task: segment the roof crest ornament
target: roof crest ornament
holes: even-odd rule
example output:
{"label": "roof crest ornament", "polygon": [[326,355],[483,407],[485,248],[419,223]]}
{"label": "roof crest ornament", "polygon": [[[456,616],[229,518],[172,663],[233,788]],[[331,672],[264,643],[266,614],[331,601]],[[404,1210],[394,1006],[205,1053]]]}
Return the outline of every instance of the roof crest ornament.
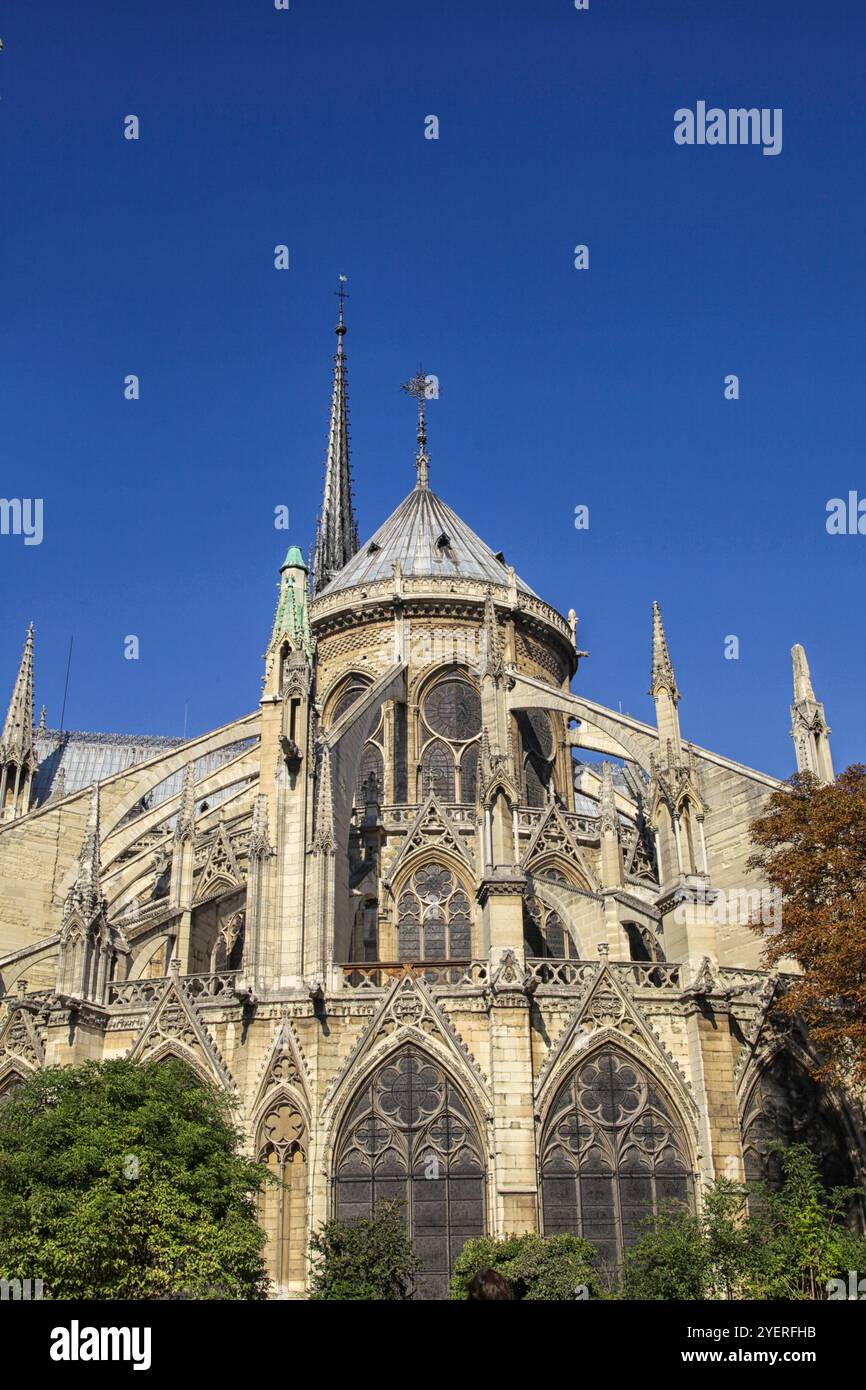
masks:
{"label": "roof crest ornament", "polygon": [[428,383],[422,367],[419,366],[418,373],[401,387],[402,390],[416,399],[418,403],[418,428],[417,435],[418,451],[416,455],[417,487],[427,489],[429,481],[429,456],[426,450],[427,442],[425,408],[427,396]]}

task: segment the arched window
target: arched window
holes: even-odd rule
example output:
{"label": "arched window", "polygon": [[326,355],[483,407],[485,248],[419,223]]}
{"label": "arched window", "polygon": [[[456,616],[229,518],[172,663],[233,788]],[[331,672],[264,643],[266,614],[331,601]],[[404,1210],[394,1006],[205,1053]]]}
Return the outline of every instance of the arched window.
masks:
{"label": "arched window", "polygon": [[340,689],[331,706],[328,721],[329,725],[334,725],[366,692],[369,687],[369,683],[360,677],[351,676]]}
{"label": "arched window", "polygon": [[422,789],[425,796],[432,792],[442,801],[451,802],[455,801],[455,768],[453,755],[445,743],[436,740],[427,744],[422,755],[421,763],[422,771]]}
{"label": "arched window", "polygon": [[663,954],[647,929],[634,922],[624,922],[622,926],[628,940],[630,959],[637,962],[647,962],[663,959]]}
{"label": "arched window", "polygon": [[353,963],[378,961],[378,900],[373,897],[367,897],[359,905],[356,911],[349,959]]}
{"label": "arched window", "polygon": [[828,1095],[789,1053],[782,1051],[760,1075],[752,1088],[745,1106],[741,1125],[746,1181],[766,1180],[773,1186],[781,1185],[782,1173],[778,1152],[771,1147],[775,1141],[786,1146],[805,1142],[818,1159],[825,1186],[858,1186],[852,1165],[842,1119]]}
{"label": "arched window", "polygon": [[457,1088],[427,1055],[409,1044],[379,1068],[364,1085],[345,1119],[337,1146],[334,1179],[336,1216],[341,1219],[370,1216],[377,1201],[397,1199],[403,1203],[410,1236],[424,1266],[416,1282],[416,1298],[445,1300],[451,1268],[466,1241],[485,1233],[484,1154],[471,1115]]}
{"label": "arched window", "polygon": [[212,957],[211,967],[214,972],[222,972],[239,970],[242,964],[245,932],[245,914],[239,911],[227,920],[219,930]]}
{"label": "arched window", "polygon": [[306,1237],[306,1133],[304,1120],[299,1110],[288,1097],[280,1097],[262,1119],[258,1132],[257,1151],[258,1160],[266,1165],[275,1181],[265,1184],[259,1198],[259,1219],[268,1237],[266,1256],[270,1275],[277,1285],[284,1287],[291,1281],[299,1283],[304,1279]]}
{"label": "arched window", "polygon": [[614,1046],[606,1046],[576,1068],[559,1089],[546,1126],[541,1159],[544,1235],[579,1234],[595,1245],[600,1262],[612,1267],[620,1262],[624,1249],[640,1237],[642,1220],[671,1200],[693,1206],[693,1179],[683,1132],[660,1087],[646,1070]]}
{"label": "arched window", "polygon": [[526,804],[532,806],[544,806],[548,800],[548,790],[552,785],[555,747],[549,717],[544,710],[520,711],[516,716],[523,755],[524,789]]}
{"label": "arched window", "polygon": [[555,959],[574,958],[578,955],[570,934],[556,909],[548,906],[531,893],[527,893],[523,900],[524,938],[527,954],[534,958],[551,958]]}
{"label": "arched window", "polygon": [[19,1087],[24,1084],[24,1079],[17,1071],[10,1071],[0,1082],[0,1104],[8,1100]]}
{"label": "arched window", "polygon": [[356,804],[363,806],[368,796],[369,780],[371,774],[375,780],[376,800],[381,802],[384,792],[384,762],[382,752],[376,743],[367,742],[364,747],[360,761],[358,781],[356,795]]}
{"label": "arched window", "polygon": [[479,753],[478,744],[476,743],[468,746],[463,754],[460,765],[460,783],[459,796],[461,803],[475,803],[477,792]]}
{"label": "arched window", "polygon": [[[478,743],[481,732],[481,705],[479,693],[465,677],[451,674],[437,681],[424,698],[421,710],[421,795],[426,796],[431,789],[442,800],[453,802],[458,798],[463,803],[475,802],[478,771]],[[457,786],[457,769],[461,782]]]}
{"label": "arched window", "polygon": [[402,961],[459,961],[471,959],[471,920],[468,896],[450,869],[433,861],[416,870],[400,895],[398,902],[398,958]]}

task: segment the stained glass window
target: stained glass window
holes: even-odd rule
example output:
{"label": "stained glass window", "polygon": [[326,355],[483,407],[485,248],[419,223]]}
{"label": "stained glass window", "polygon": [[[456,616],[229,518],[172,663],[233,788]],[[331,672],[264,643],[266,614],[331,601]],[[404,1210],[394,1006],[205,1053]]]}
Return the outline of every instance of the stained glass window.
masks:
{"label": "stained glass window", "polygon": [[384,792],[384,762],[382,753],[378,745],[369,741],[364,747],[360,762],[356,797],[356,801],[359,806],[363,806],[368,796],[368,782],[371,775],[375,778],[375,792],[374,799],[381,803]]}
{"label": "stained glass window", "polygon": [[481,702],[477,691],[469,682],[458,678],[451,678],[438,682],[424,701],[424,719],[431,731],[453,741],[464,742],[478,736],[481,731]]}
{"label": "stained glass window", "polygon": [[417,870],[398,900],[398,956],[401,961],[471,960],[471,919],[469,898],[449,868],[437,863],[430,863]]}
{"label": "stained glass window", "polygon": [[369,1216],[378,1200],[402,1201],[410,1235],[424,1266],[416,1281],[416,1298],[446,1299],[450,1271],[466,1240],[485,1234],[484,1155],[471,1115],[460,1093],[439,1067],[417,1048],[407,1045],[374,1073],[352,1105],[340,1135],[335,1166],[336,1215],[340,1219]]}
{"label": "stained glass window", "polygon": [[368,685],[360,679],[353,679],[348,682],[335,701],[330,714],[330,725],[335,724],[366,692]]}
{"label": "stained glass window", "polygon": [[554,743],[549,716],[544,711],[533,710],[518,712],[517,721],[523,753],[524,786],[526,803],[530,806],[544,806],[548,800],[548,788],[551,783],[553,772]]}
{"label": "stained glass window", "polygon": [[523,905],[524,921],[524,939],[528,955],[532,957],[562,959],[575,957],[576,953],[571,936],[558,912],[540,901],[535,895],[530,893],[525,896]]}
{"label": "stained glass window", "polygon": [[642,1220],[672,1200],[693,1207],[693,1178],[683,1133],[661,1089],[648,1072],[617,1048],[608,1045],[575,1069],[559,1090],[546,1126],[541,1159],[544,1235],[574,1234],[583,1236],[595,1246],[601,1263],[611,1268],[621,1261],[624,1249],[640,1237]]}
{"label": "stained glass window", "polygon": [[780,1185],[782,1176],[779,1154],[771,1148],[775,1141],[786,1146],[804,1142],[817,1156],[825,1186],[857,1186],[849,1152],[843,1121],[828,1095],[789,1053],[781,1052],[761,1074],[752,1089],[743,1114],[742,1132],[745,1173],[748,1181],[766,1180],[773,1186]]}
{"label": "stained glass window", "polygon": [[431,791],[442,801],[451,802],[455,801],[455,767],[453,755],[447,745],[439,740],[429,742],[424,750],[421,761],[422,771],[422,791],[425,796]]}
{"label": "stained glass window", "polygon": [[477,744],[472,744],[464,751],[460,765],[460,798],[462,803],[472,803],[476,800],[477,788],[479,753]]}

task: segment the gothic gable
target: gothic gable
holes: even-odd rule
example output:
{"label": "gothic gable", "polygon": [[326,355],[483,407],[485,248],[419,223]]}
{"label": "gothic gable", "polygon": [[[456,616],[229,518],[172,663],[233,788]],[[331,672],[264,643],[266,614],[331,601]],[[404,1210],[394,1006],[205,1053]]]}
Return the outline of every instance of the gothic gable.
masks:
{"label": "gothic gable", "polygon": [[26,1071],[35,1070],[44,1065],[44,1050],[31,1013],[28,1008],[13,1008],[0,1034],[0,1073],[5,1073],[9,1069],[21,1072],[22,1068]]}
{"label": "gothic gable", "polygon": [[568,1024],[544,1064],[537,1085],[537,1109],[541,1112],[557,1090],[560,1083],[579,1055],[605,1040],[626,1048],[633,1048],[637,1056],[664,1078],[687,1114],[693,1117],[697,1111],[689,1083],[670,1052],[666,1049],[616,972],[603,960],[588,984]]}
{"label": "gothic gable", "polygon": [[397,1046],[413,1041],[426,1048],[468,1086],[471,1092],[482,1097],[486,1111],[490,1106],[489,1083],[476,1060],[450,1020],[421,980],[407,974],[395,982],[361,1036],[352,1052],[326,1092],[322,1109],[333,1117],[340,1109],[348,1091],[354,1090],[363,1076]]}
{"label": "gothic gable", "polygon": [[402,870],[411,858],[422,852],[432,851],[451,856],[473,876],[475,871],[471,856],[452,827],[446,811],[435,795],[430,793],[418,813],[388,873],[386,881],[389,886],[395,882]]}
{"label": "gothic gable", "polygon": [[223,822],[220,818],[216,836],[198,878],[195,893],[195,903],[199,904],[227,889],[243,886],[244,879]]}
{"label": "gothic gable", "polygon": [[140,1061],[158,1061],[172,1056],[184,1061],[195,1070],[223,1088],[235,1090],[234,1081],[208,1028],[204,1025],[192,1000],[179,979],[173,979],[163,994],[157,1006],[128,1053],[130,1059]]}
{"label": "gothic gable", "polygon": [[536,830],[524,857],[524,866],[527,872],[538,872],[542,865],[555,861],[570,868],[580,883],[592,892],[597,892],[600,886],[595,872],[573,835],[570,828],[556,805],[551,804]]}

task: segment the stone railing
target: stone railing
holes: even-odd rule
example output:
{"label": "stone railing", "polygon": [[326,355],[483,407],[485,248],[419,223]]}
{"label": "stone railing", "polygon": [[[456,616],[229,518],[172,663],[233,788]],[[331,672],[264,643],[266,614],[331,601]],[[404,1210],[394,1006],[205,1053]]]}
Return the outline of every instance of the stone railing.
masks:
{"label": "stone railing", "polygon": [[[162,996],[172,977],[157,977],[115,982],[109,985],[108,1005],[131,1009],[151,1006]],[[233,999],[237,972],[223,972],[177,977],[183,988],[197,1001],[225,998]]]}
{"label": "stone railing", "polygon": [[[423,803],[413,803],[402,805],[382,804],[380,811],[382,822],[387,830],[391,830],[412,826]],[[446,813],[450,821],[458,825],[476,829],[476,809],[473,804],[445,803]],[[359,812],[364,808],[359,808]]]}
{"label": "stone railing", "polygon": [[108,1005],[131,1009],[149,1007],[158,1001],[168,985],[168,977],[145,978],[110,983],[108,990]]}
{"label": "stone railing", "polygon": [[[563,811],[561,814],[576,836],[591,839],[599,839],[599,818],[576,813]],[[541,808],[527,808],[523,807],[518,809],[518,827],[520,831],[531,834],[540,824],[547,811],[547,807]]]}
{"label": "stone railing", "polygon": [[[601,962],[571,959],[529,958],[526,963],[528,975],[540,984],[551,985],[581,986],[587,984],[598,972]],[[610,968],[624,979],[626,983],[637,989],[680,990],[680,966],[676,964],[645,962],[608,961]]]}
{"label": "stone railing", "polygon": [[554,985],[579,986],[584,985],[596,975],[600,962],[568,959],[544,958],[528,958],[526,962],[527,975],[542,985]]}
{"label": "stone railing", "polygon": [[489,975],[488,965],[484,960],[471,961],[355,963],[343,965],[345,987],[360,991],[369,991],[387,988],[394,980],[410,975],[421,979],[429,986],[441,985],[460,986],[481,986],[487,983]]}
{"label": "stone railing", "polygon": [[636,989],[679,990],[681,986],[680,965],[675,964],[648,962],[621,962],[611,961],[610,967],[628,981]]}

